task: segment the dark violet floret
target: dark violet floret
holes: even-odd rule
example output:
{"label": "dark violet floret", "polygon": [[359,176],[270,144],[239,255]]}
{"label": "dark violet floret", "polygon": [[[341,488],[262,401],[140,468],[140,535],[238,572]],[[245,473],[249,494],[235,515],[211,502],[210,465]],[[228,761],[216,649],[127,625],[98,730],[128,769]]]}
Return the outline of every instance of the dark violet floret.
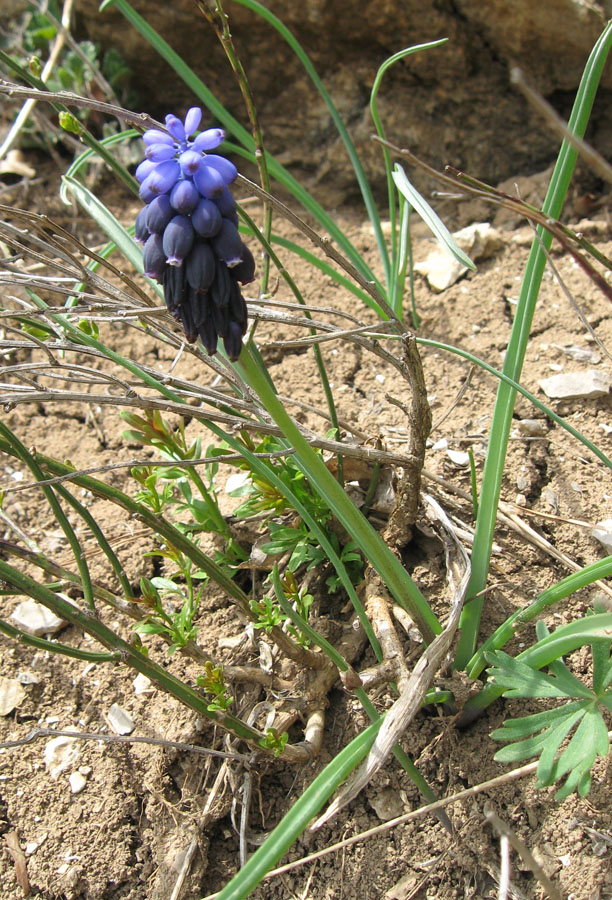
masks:
{"label": "dark violet floret", "polygon": [[163,280],[164,292],[164,297],[169,311],[174,315],[176,308],[182,306],[186,299],[185,280],[184,267],[176,267],[168,266],[165,271]]}
{"label": "dark violet floret", "polygon": [[223,338],[224,346],[228,356],[231,361],[235,361],[239,358],[242,347],[242,340],[243,332],[239,324],[234,321],[230,321],[227,334]]}
{"label": "dark violet floret", "polygon": [[134,237],[137,243],[144,245],[149,236],[150,232],[146,225],[146,217],[148,206],[144,206],[139,212],[136,219]]}
{"label": "dark violet floret", "polygon": [[223,260],[226,264],[230,268],[239,264],[242,260],[244,244],[235,225],[227,219],[223,218],[219,232],[210,240],[215,254],[219,259]]}
{"label": "dark violet floret", "polygon": [[151,234],[145,244],[143,251],[143,258],[144,274],[148,277],[161,281],[167,268],[166,263],[166,255],[163,249],[163,244],[161,235],[155,234]]}
{"label": "dark violet floret", "polygon": [[215,276],[210,288],[210,294],[215,306],[225,307],[229,304],[231,291],[231,286],[232,282],[227,267],[224,263],[218,263],[215,268]]}
{"label": "dark violet floret", "polygon": [[218,335],[212,315],[208,315],[202,324],[198,328],[198,333],[201,341],[208,353],[213,356],[216,351],[218,340]]}
{"label": "dark violet floret", "polygon": [[146,217],[146,225],[150,233],[162,234],[172,218],[176,214],[171,204],[170,199],[167,194],[163,194],[156,197],[146,208],[147,212]]}
{"label": "dark violet floret", "polygon": [[170,221],[164,230],[163,239],[163,247],[166,254],[166,262],[171,266],[181,266],[183,261],[190,251],[194,240],[194,230],[189,218],[182,215],[175,215]]}
{"label": "dark violet floret", "polygon": [[221,213],[214,202],[206,198],[201,198],[191,216],[193,226],[199,235],[206,238],[212,237],[218,233],[221,227],[222,221]]}
{"label": "dark violet floret", "polygon": [[228,187],[224,186],[223,191],[215,199],[215,204],[218,208],[222,216],[229,219],[236,214],[236,203],[232,194]]}
{"label": "dark violet floret", "polygon": [[255,260],[249,248],[243,242],[242,251],[242,262],[232,268],[231,273],[232,278],[244,285],[250,283],[254,280],[255,272]]}
{"label": "dark violet floret", "polygon": [[246,331],[248,316],[248,312],[246,304],[239,287],[237,283],[232,281],[230,293],[230,316],[231,320],[239,324],[242,329],[243,335]]}
{"label": "dark violet floret", "polygon": [[200,199],[199,193],[193,182],[189,179],[182,178],[178,181],[171,190],[170,197],[170,201],[176,212],[185,215],[192,213]]}
{"label": "dark violet floret", "polygon": [[216,265],[219,265],[208,242],[199,240],[194,243],[191,251],[185,260],[186,278],[188,283],[194,290],[202,292],[207,291],[210,287],[215,276]]}
{"label": "dark violet floret", "polygon": [[208,314],[208,298],[206,294],[189,287],[188,292],[188,302],[191,318],[198,329],[204,322]]}

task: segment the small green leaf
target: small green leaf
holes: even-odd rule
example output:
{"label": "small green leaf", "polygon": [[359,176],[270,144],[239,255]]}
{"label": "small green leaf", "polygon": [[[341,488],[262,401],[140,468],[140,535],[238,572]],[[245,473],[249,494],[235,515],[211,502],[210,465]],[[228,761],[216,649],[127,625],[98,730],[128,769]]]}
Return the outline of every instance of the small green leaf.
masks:
{"label": "small green leaf", "polygon": [[396,163],[392,176],[396,186],[400,192],[420,216],[443,247],[463,265],[472,270],[476,269],[475,265],[467,255],[459,248],[452,235],[432,208],[413,186],[407,177],[405,172],[400,165]]}

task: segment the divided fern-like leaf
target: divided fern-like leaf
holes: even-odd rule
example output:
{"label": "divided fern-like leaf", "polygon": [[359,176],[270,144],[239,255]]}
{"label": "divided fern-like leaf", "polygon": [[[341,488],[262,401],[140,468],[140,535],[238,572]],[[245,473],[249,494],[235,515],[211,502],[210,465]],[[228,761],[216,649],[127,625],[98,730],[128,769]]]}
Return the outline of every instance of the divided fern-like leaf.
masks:
{"label": "divided fern-like leaf", "polygon": [[565,782],[554,798],[561,801],[576,790],[582,797],[589,793],[592,767],[598,757],[605,757],[609,751],[608,730],[602,714],[604,707],[612,711],[612,660],[610,656],[610,640],[592,641],[593,669],[593,685],[591,689],[571,673],[561,659],[550,660],[547,673],[529,664],[529,657],[549,633],[542,622],[537,626],[538,643],[515,659],[499,650],[486,653],[489,676],[508,698],[565,699],[564,704],[531,715],[508,720],[490,736],[506,744],[494,755],[497,761],[515,764],[528,758],[539,757],[537,772],[537,787],[549,786],[567,776]]}

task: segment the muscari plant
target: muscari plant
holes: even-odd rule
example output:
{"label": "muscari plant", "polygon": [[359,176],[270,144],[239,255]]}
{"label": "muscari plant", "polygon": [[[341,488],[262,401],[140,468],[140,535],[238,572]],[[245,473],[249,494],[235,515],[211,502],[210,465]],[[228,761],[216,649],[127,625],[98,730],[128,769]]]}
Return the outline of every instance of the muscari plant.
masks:
{"label": "muscari plant", "polygon": [[[298,665],[310,667],[317,688],[308,699],[317,714],[326,692],[339,676],[353,689],[373,723],[323,770],[270,837],[222,893],[223,898],[245,896],[285,850],[374,743],[381,721],[352,665],[361,651],[347,641],[333,647],[308,621],[313,602],[294,580],[308,565],[307,553],[294,558],[291,529],[329,560],[381,665],[388,663],[371,606],[363,606],[346,563],[358,547],[393,597],[413,618],[426,644],[442,629],[427,600],[396,557],[343,490],[341,461],[352,448],[340,440],[338,417],[316,341],[312,342],[327,401],[332,434],[313,441],[337,453],[335,475],[280,400],[252,337],[243,345],[248,323],[241,287],[254,279],[254,258],[239,234],[238,225],[262,246],[309,317],[311,313],[276,252],[277,246],[311,261],[379,314],[379,325],[360,336],[346,335],[389,360],[405,375],[418,401],[419,363],[412,354],[410,368],[381,347],[381,340],[396,340],[407,356],[413,346],[405,337],[403,288],[410,268],[409,221],[415,209],[441,241],[467,264],[449,234],[399,166],[391,167],[393,148],[383,144],[392,228],[390,245],[385,242],[373,197],[353,144],[302,48],[273,14],[253,0],[237,0],[268,21],[290,43],[324,97],[349,153],[377,239],[383,277],[373,272],[331,218],[259,143],[256,117],[250,107],[255,137],[244,129],[125,0],[114,4],[173,67],[217,120],[200,131],[200,108],[192,107],[182,121],[171,112],[164,123],[147,122],[144,131],[145,157],[133,179],[113,160],[112,147],[139,135],[132,129],[101,143],[69,118],[64,98],[52,98],[63,106],[64,121],[92,148],[71,167],[63,186],[94,218],[112,241],[99,255],[78,247],[90,260],[85,270],[58,231],[51,245],[74,278],[63,310],[44,301],[34,279],[25,284],[30,304],[15,317],[28,340],[41,343],[59,360],[79,348],[113,363],[130,382],[116,404],[134,400],[132,383],[152,388],[160,406],[137,396],[140,413],[125,413],[131,439],[158,449],[164,464],[133,467],[139,490],[134,498],[57,460],[29,451],[7,424],[0,425],[0,450],[18,458],[38,481],[73,551],[78,571],[68,570],[30,548],[5,546],[6,554],[40,568],[47,578],[44,586],[2,559],[0,575],[13,590],[31,595],[98,639],[106,649],[99,653],[31,638],[4,621],[0,628],[9,637],[87,659],[122,661],[149,675],[158,685],[260,751],[294,763],[308,759],[321,735],[306,747],[288,742],[286,728],[261,732],[234,716],[228,685],[256,677],[244,667],[222,665],[198,646],[196,619],[199,598],[209,578],[221,586],[246,617]],[[540,784],[550,784],[568,773],[565,790],[588,791],[590,769],[596,756],[607,753],[600,708],[609,706],[611,614],[601,612],[546,635],[538,624],[537,642],[514,661],[500,651],[521,627],[580,588],[612,574],[611,558],[587,567],[554,586],[508,620],[478,648],[478,625],[515,391],[537,401],[518,384],[545,256],[536,240],[502,373],[476,360],[499,379],[500,389],[477,511],[471,580],[455,664],[476,679],[489,663],[490,681],[468,706],[467,719],[500,695],[570,699],[570,706],[510,722],[493,736],[518,741],[501,751],[499,758],[511,761],[541,754]],[[158,373],[113,351],[103,340],[86,301],[86,285],[94,285],[116,310],[125,301],[126,288],[138,297],[140,328],[179,349],[182,340],[146,309],[155,302],[108,260],[117,249],[153,281],[203,366],[208,361],[195,344],[199,337],[216,374],[224,376],[231,391],[220,398],[203,386]],[[268,591],[250,597],[239,584],[235,571],[246,555],[219,510],[212,482],[198,476],[198,469],[234,453],[251,475],[250,513],[276,498],[269,510],[269,550],[292,552],[284,576],[273,570]],[[341,271],[295,244],[274,235],[268,216],[261,231],[232,197],[229,186],[235,180],[257,193],[219,151],[225,130],[232,137],[222,147],[259,164],[263,186],[279,181],[332,237],[338,250],[324,246]],[[144,522],[158,538],[156,553],[174,567],[168,576],[145,579],[135,589],[102,530],[74,493],[74,485],[106,499]],[[137,219],[134,239],[144,246],[143,258],[129,234],[78,178],[93,153],[99,153],[146,204]],[[576,157],[571,147],[564,143],[542,215],[522,204],[521,210],[540,225],[544,246],[553,234],[590,251],[583,241],[555,226]],[[122,590],[114,593],[93,582],[65,506],[86,524],[104,552]],[[612,36],[606,28],[588,62],[570,123],[572,132],[583,134]],[[105,602],[135,619],[136,636],[130,644],[59,596],[58,586],[78,586],[90,611]],[[160,634],[171,651],[189,654],[202,668],[195,690],[157,665],[137,635]],[[183,424],[174,429],[160,414],[161,409],[205,422],[218,440],[202,459],[200,441],[187,442]],[[569,675],[560,657],[587,643],[594,650],[593,690]],[[372,91],[372,115],[379,138],[385,139],[375,102],[385,70],[411,53],[439,45],[435,42],[400,52],[382,65]],[[434,796],[402,748],[393,751],[428,800]],[[10,248],[32,253],[23,230],[8,227],[3,236]],[[219,534],[225,549],[212,556],[200,547],[199,531]],[[258,424],[275,428],[273,449],[248,438]],[[297,512],[299,527],[290,528],[272,517],[282,509]],[[217,3],[218,24],[235,69],[224,10]],[[123,278],[123,295],[117,295],[101,274],[104,268]],[[266,189],[258,191],[269,209],[291,215]],[[50,234],[31,216],[20,219],[33,236]],[[329,526],[332,516],[350,537],[342,546]],[[27,83],[42,87],[30,74],[12,66]],[[565,751],[561,743],[575,725],[578,729]],[[400,672],[387,666],[385,680],[392,683]],[[302,223],[304,233],[316,243],[317,234]],[[232,430],[219,426],[224,416],[232,418]],[[472,358],[463,350],[446,346],[442,349]],[[587,442],[606,466],[611,461]],[[375,467],[386,457],[369,453]],[[545,409],[563,428],[571,426]],[[422,345],[443,346],[418,336]],[[479,195],[493,195],[478,182]],[[411,293],[413,321],[419,316]],[[274,687],[274,676],[259,681]],[[4,403],[24,399],[13,393]]]}

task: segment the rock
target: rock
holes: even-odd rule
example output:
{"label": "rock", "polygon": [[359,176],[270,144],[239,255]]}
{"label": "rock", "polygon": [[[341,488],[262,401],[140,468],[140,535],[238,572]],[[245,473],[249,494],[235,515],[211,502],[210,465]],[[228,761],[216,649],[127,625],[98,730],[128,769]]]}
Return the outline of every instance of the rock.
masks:
{"label": "rock", "polygon": [[430,288],[439,293],[443,292],[454,284],[467,273],[468,269],[446,251],[440,248],[430,252],[424,260],[415,264],[414,270],[425,277]]}
{"label": "rock", "polygon": [[469,466],[470,458],[468,453],[464,451],[459,451],[450,449],[446,449],[446,454],[453,464],[457,466],[464,467]]}
{"label": "rock", "polygon": [[567,356],[579,362],[589,363],[595,365],[601,362],[601,356],[593,350],[573,345],[564,346],[556,344],[552,344],[552,346],[564,353]]}
{"label": "rock", "polygon": [[86,787],[87,781],[81,772],[77,771],[71,773],[69,777],[69,781],[71,793],[75,795],[81,793],[84,789]]}
{"label": "rock", "polygon": [[591,536],[593,537],[601,544],[608,554],[612,554],[612,518],[598,523],[591,531]]}
{"label": "rock", "polygon": [[608,372],[590,369],[585,371],[561,373],[539,381],[539,386],[549,399],[592,399],[604,396],[610,392],[611,378]]}
{"label": "rock", "polygon": [[385,787],[376,794],[373,798],[369,798],[370,804],[381,821],[388,821],[402,815],[404,811],[404,806],[396,790],[391,787]]}
{"label": "rock", "polygon": [[122,708],[117,704],[113,704],[109,710],[106,717],[113,731],[120,735],[127,735],[133,732],[135,725],[129,713]]}
{"label": "rock", "polygon": [[[414,265],[415,271],[425,276],[431,289],[441,293],[470,271],[444,248],[438,247],[429,253],[425,260]],[[453,237],[460,248],[475,262],[490,257],[504,245],[498,231],[487,222],[473,224],[454,233]]]}
{"label": "rock", "polygon": [[526,418],[518,421],[518,428],[520,433],[530,437],[546,436],[547,432],[547,423],[543,420]]}
{"label": "rock", "polygon": [[0,716],[7,716],[17,708],[26,696],[26,692],[18,680],[0,676]]}
{"label": "rock", "polygon": [[15,625],[24,631],[35,636],[40,637],[50,634],[55,634],[65,627],[67,623],[46,607],[29,598],[17,605],[10,618]]}
{"label": "rock", "polygon": [[150,679],[142,673],[139,673],[133,681],[134,692],[136,696],[149,695],[154,693],[155,689]]}
{"label": "rock", "polygon": [[56,780],[63,771],[73,766],[79,756],[78,739],[67,736],[59,736],[48,741],[45,747],[44,756],[45,765],[52,779]]}

